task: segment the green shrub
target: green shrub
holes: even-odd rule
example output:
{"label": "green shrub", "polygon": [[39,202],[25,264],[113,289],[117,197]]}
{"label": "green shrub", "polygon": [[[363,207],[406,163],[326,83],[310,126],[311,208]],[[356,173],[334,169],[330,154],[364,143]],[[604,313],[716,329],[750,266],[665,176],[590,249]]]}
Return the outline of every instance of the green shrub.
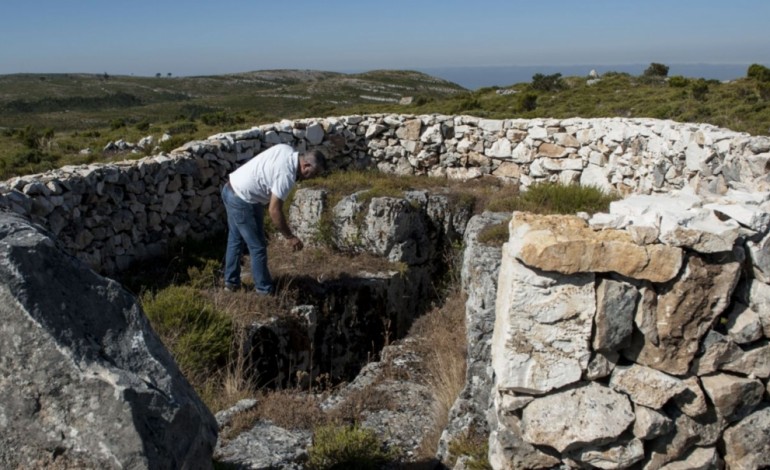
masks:
{"label": "green shrub", "polygon": [[651,77],[667,77],[669,70],[669,66],[659,63],[654,63],[653,61],[643,73],[644,76]]}
{"label": "green shrub", "polygon": [[614,196],[605,194],[601,189],[589,186],[581,186],[577,184],[566,185],[550,183],[539,183],[533,185],[525,192],[516,197],[498,198],[490,202],[487,209],[491,211],[502,212],[523,211],[544,214],[573,214],[577,212],[585,212],[592,213],[608,211],[610,201],[618,199]]}
{"label": "green shrub", "polygon": [[168,153],[184,144],[191,139],[185,136],[173,136],[167,140],[160,143],[159,146],[161,151]]}
{"label": "green shrub", "polygon": [[693,82],[691,88],[693,97],[697,100],[700,101],[704,100],[706,96],[709,91],[709,85],[707,81],[703,79],[698,79]]}
{"label": "green shrub", "polygon": [[212,306],[197,289],[187,286],[170,286],[153,294],[147,293],[142,298],[143,308],[153,327],[163,340],[164,344],[170,349],[181,369],[187,374],[204,374],[226,365],[233,339],[233,326],[231,320]]}
{"label": "green shrub", "polygon": [[677,88],[682,88],[686,87],[689,83],[690,81],[686,77],[679,75],[675,76],[670,77],[668,82],[669,86]]}
{"label": "green shrub", "polygon": [[752,78],[758,81],[763,82],[770,82],[770,68],[764,66],[759,64],[753,64],[748,67],[747,73],[747,77]]}
{"label": "green shrub", "polygon": [[564,84],[561,78],[561,74],[559,73],[548,75],[538,73],[533,75],[531,85],[532,89],[542,91],[556,91],[564,88]]}
{"label": "green shrub", "polygon": [[520,111],[532,111],[536,109],[537,105],[537,101],[538,97],[536,93],[528,92],[519,95],[517,99],[517,106]]}
{"label": "green shrub", "polygon": [[546,183],[532,185],[521,197],[522,202],[526,206],[535,208],[535,212],[546,213],[571,214],[582,211],[590,213],[603,212],[608,211],[610,202],[617,199],[615,196],[607,195],[599,188],[588,186],[581,186],[577,184],[566,185]]}
{"label": "green shrub", "polygon": [[150,127],[150,121],[146,119],[142,119],[133,126],[138,130],[143,132],[147,131]]}
{"label": "green shrub", "polygon": [[338,426],[331,425],[318,427],[314,433],[313,444],[308,451],[309,457],[306,467],[313,470],[336,469],[373,469],[378,469],[395,458],[394,452],[384,449],[380,440],[372,430],[367,429],[356,426]]}
{"label": "green shrub", "polygon": [[181,122],[173,124],[168,127],[167,131],[171,134],[183,134],[187,133],[190,134],[198,131],[198,127],[194,122],[188,121],[184,121],[186,122]]}
{"label": "green shrub", "polygon": [[122,118],[117,118],[110,121],[110,128],[111,130],[115,130],[126,127],[126,120]]}

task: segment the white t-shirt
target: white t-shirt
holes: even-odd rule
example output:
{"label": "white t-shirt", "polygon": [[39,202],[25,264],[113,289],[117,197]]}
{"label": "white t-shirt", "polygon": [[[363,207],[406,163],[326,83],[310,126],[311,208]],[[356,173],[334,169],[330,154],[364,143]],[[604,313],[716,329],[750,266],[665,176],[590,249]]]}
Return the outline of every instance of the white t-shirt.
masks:
{"label": "white t-shirt", "polygon": [[284,144],[278,144],[255,156],[245,164],[230,174],[229,181],[234,193],[240,198],[249,203],[257,203],[268,204],[271,196],[274,195],[284,201],[296,182],[297,169],[299,164],[298,155],[291,146]]}

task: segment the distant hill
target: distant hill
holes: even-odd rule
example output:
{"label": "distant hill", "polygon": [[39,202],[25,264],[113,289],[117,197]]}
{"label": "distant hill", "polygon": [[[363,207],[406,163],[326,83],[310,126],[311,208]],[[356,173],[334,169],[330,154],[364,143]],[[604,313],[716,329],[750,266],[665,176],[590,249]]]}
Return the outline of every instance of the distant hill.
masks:
{"label": "distant hill", "polygon": [[267,70],[227,75],[184,77],[159,76],[155,77],[113,76],[106,74],[25,74],[0,75],[0,127],[17,128],[29,125],[65,130],[88,129],[107,125],[116,118],[136,122],[146,119],[156,122],[184,118],[197,118],[204,114],[250,112],[256,117],[266,120],[304,115],[315,110],[321,114],[332,109],[372,103],[397,103],[403,98],[419,96],[429,99],[438,99],[465,91],[459,85],[418,72],[406,71],[374,71],[356,74],[347,74],[309,70]]}
{"label": "distant hill", "polygon": [[[614,65],[592,64],[577,64],[579,65],[541,66],[533,66],[529,65],[453,67],[419,68],[422,72],[445,79],[458,84],[468,89],[473,90],[483,87],[498,86],[508,86],[518,83],[529,82],[535,73],[549,74],[560,73],[564,76],[587,76],[590,71],[594,70],[601,74],[609,72],[620,72],[640,76],[649,64],[628,64]],[[686,77],[722,80],[732,80],[745,76],[749,64],[670,64],[669,76],[681,75]]]}
{"label": "distant hill", "polygon": [[[667,76],[596,69],[600,77],[589,78],[585,69],[570,77],[546,68],[529,69],[531,76],[505,87],[483,87],[471,91],[451,81],[416,71],[378,70],[353,74],[308,70],[268,70],[216,76],[176,77],[167,76],[145,77],[80,74],[21,74],[0,76],[0,179],[69,164],[137,157],[157,151],[158,139],[167,132],[172,138],[160,144],[160,150],[169,150],[185,142],[225,131],[289,119],[377,113],[470,115],[487,118],[647,117],[687,122],[704,122],[757,135],[770,135],[770,69],[759,65],[754,76],[744,76],[726,83],[719,80],[685,76],[683,71],[668,70]],[[105,145],[122,139],[134,143],[151,135],[155,141],[141,153],[129,154]]]}

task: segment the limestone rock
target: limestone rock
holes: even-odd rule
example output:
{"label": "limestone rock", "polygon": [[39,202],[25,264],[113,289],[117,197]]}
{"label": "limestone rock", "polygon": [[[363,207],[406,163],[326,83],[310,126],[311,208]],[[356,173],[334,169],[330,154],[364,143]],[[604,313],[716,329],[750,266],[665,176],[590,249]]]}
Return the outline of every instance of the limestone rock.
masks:
{"label": "limestone rock", "polygon": [[735,302],[727,316],[727,322],[726,326],[728,335],[732,340],[739,344],[745,344],[758,340],[764,336],[763,328],[759,314],[744,304],[739,302]]}
{"label": "limestone rock", "polygon": [[722,364],[738,359],[744,352],[731,340],[727,337],[711,329],[704,339],[699,350],[699,355],[693,362],[690,372],[696,375],[703,375],[712,373],[718,370]]}
{"label": "limestone rock", "polygon": [[655,337],[635,335],[632,347],[625,352],[626,356],[639,363],[675,375],[685,374],[699,349],[699,342],[717,318],[726,308],[740,274],[740,263],[736,256],[726,253],[717,263],[710,263],[698,256],[688,256],[682,274],[662,293],[658,295],[654,313]]}
{"label": "limestone rock", "polygon": [[676,404],[682,412],[691,417],[696,417],[708,412],[708,406],[704,392],[700,385],[700,380],[696,377],[690,377],[682,381],[686,388],[683,392],[675,396],[674,400]]}
{"label": "limestone rock", "polygon": [[258,470],[272,468],[279,468],[289,470],[300,470],[305,467],[301,464],[307,460],[307,449],[311,443],[311,435],[309,431],[296,430],[292,431],[276,426],[269,422],[261,421],[249,430],[240,434],[230,441],[218,443],[214,456],[215,460],[226,465],[234,466],[240,469],[251,469]]}
{"label": "limestone rock", "polygon": [[595,382],[590,382],[534,400],[523,410],[521,426],[524,439],[532,444],[549,446],[560,452],[588,446],[599,446],[615,439],[627,429],[634,420],[631,404],[625,396]]}
{"label": "limestone rock", "polygon": [[696,448],[684,458],[664,465],[660,470],[709,470],[717,468],[720,468],[720,460],[715,448]]}
{"label": "limestone rock", "polygon": [[187,382],[149,325],[136,299],[114,281],[101,277],[58,249],[53,241],[21,217],[0,212],[0,347],[3,352],[0,365],[0,465],[4,468],[37,468],[52,464],[85,468],[208,468],[217,434],[216,421]]}
{"label": "limestone rock", "polygon": [[525,441],[521,436],[520,423],[518,418],[512,416],[507,420],[501,423],[497,428],[491,432],[489,443],[489,462],[494,469],[545,469],[552,468],[560,463],[559,459],[538,449]]}
{"label": "limestone rock", "polygon": [[591,359],[585,372],[585,379],[590,380],[597,380],[609,376],[612,372],[617,364],[619,354],[612,352],[595,352]]}
{"label": "limestone rock", "polygon": [[748,376],[752,376],[762,378],[766,378],[770,377],[770,343],[767,341],[762,341],[745,350],[732,360],[726,362],[720,366],[721,370],[736,372]]}
{"label": "limestone rock", "polygon": [[657,438],[648,443],[648,457],[644,469],[658,469],[664,465],[684,458],[691,450],[697,446],[703,447],[714,446],[720,438],[722,432],[726,426],[726,421],[712,410],[696,419],[694,419],[676,410],[672,413],[674,420],[673,432]]}
{"label": "limestone rock", "polygon": [[628,233],[623,231],[607,230],[596,232],[590,229],[584,220],[573,216],[536,216],[528,213],[514,212],[510,227],[512,254],[529,266],[544,270],[568,274],[579,272],[615,272],[636,279],[643,279],[655,282],[664,282],[673,278],[679,271],[682,261],[682,251],[678,248],[661,245],[640,246],[633,241]]}
{"label": "limestone rock", "polygon": [[321,237],[323,237],[322,217],[325,207],[327,196],[327,191],[323,189],[315,189],[303,188],[295,191],[292,202],[289,208],[289,214],[288,221],[294,234],[306,244],[310,244],[317,243]]}
{"label": "limestone rock", "polygon": [[614,369],[610,381],[610,386],[617,391],[627,393],[634,403],[654,409],[660,409],[673,397],[685,391],[686,387],[681,380],[654,369],[640,365],[635,364],[630,366],[619,366]]}
{"label": "limestone rock", "polygon": [[649,440],[669,433],[673,428],[673,422],[670,418],[660,411],[639,405],[635,405],[635,419],[633,427],[633,435],[643,440]]}
{"label": "limestone rock", "polygon": [[760,402],[764,394],[764,387],[762,383],[755,379],[742,378],[728,374],[709,375],[702,378],[703,388],[721,416],[729,420],[744,415]]}
{"label": "limestone rock", "polygon": [[692,210],[685,213],[663,213],[660,224],[660,240],[672,246],[686,247],[702,253],[714,253],[732,250],[740,233],[739,224],[733,220],[723,221],[715,216],[712,211],[704,210],[696,211]]}
{"label": "limestone rock", "polygon": [[593,341],[593,348],[598,351],[614,351],[625,345],[630,338],[632,331],[637,299],[639,295],[638,290],[630,284],[609,279],[603,279],[596,288],[597,310],[594,320],[595,330]]}
{"label": "limestone rock", "polygon": [[644,458],[644,450],[642,442],[638,439],[632,439],[627,442],[622,442],[602,447],[588,447],[567,453],[573,459],[584,464],[603,469],[626,469]]}
{"label": "limestone rock", "polygon": [[518,262],[511,251],[511,243],[506,243],[504,247],[496,300],[497,310],[492,342],[492,363],[496,376],[496,384],[499,389],[539,394],[579,381],[590,357],[589,345],[595,306],[594,282],[592,274],[578,274],[570,276],[551,273],[540,273],[530,269]]}
{"label": "limestone rock", "polygon": [[758,469],[770,466],[770,407],[765,407],[754,412],[729,428],[724,432],[725,452],[724,460],[730,469]]}

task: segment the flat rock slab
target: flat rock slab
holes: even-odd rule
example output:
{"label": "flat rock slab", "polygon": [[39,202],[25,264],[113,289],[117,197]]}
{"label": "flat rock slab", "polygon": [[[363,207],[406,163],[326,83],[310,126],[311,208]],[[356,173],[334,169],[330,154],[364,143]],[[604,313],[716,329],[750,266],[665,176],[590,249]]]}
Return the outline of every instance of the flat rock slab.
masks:
{"label": "flat rock slab", "polygon": [[660,244],[640,245],[635,242],[630,233],[622,230],[609,230],[593,231],[584,220],[575,216],[544,216],[518,212],[514,212],[510,225],[510,242],[512,255],[527,265],[538,269],[566,274],[593,272],[613,272],[636,279],[657,282],[666,282],[678,274],[684,254],[680,248]]}

